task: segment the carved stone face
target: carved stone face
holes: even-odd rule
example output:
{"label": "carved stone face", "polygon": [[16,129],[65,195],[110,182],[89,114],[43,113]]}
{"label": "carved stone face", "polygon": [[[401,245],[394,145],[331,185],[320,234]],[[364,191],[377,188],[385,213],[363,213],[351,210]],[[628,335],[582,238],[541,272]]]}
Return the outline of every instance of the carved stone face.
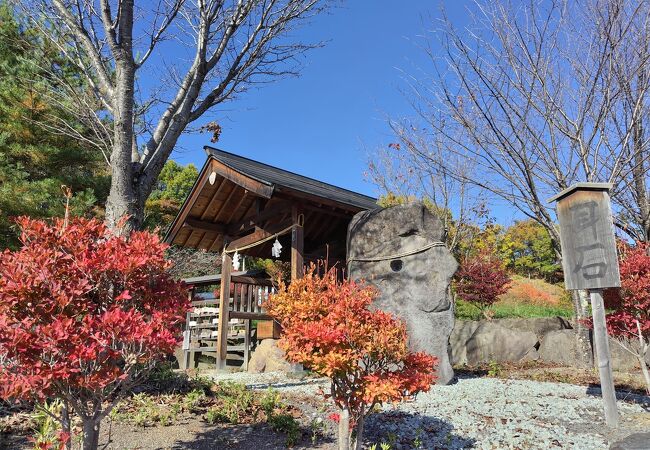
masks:
{"label": "carved stone face", "polygon": [[451,279],[457,268],[457,262],[443,243],[445,234],[441,221],[426,209],[422,202],[360,213],[353,218],[348,230],[348,270],[351,279],[362,280],[378,289],[379,295],[373,304],[376,308],[391,312],[405,321],[409,337],[409,345],[413,351],[425,351],[439,358],[438,372],[439,382],[446,383],[452,379],[453,373],[449,359],[449,339],[454,323],[453,311],[449,289]]}
{"label": "carved stone face", "polygon": [[[421,203],[412,204],[365,212],[355,216],[349,228],[348,239],[348,256],[350,276],[355,279],[362,279],[378,288],[381,296],[376,300],[378,307],[396,312],[405,308],[413,311],[432,312],[444,311],[450,308],[448,289],[451,279],[457,268],[457,263],[445,246],[435,246],[424,251],[416,252],[436,242],[442,243],[444,239],[444,231],[441,221],[431,213]],[[363,261],[363,259],[376,259],[391,256],[396,257],[379,261]]]}

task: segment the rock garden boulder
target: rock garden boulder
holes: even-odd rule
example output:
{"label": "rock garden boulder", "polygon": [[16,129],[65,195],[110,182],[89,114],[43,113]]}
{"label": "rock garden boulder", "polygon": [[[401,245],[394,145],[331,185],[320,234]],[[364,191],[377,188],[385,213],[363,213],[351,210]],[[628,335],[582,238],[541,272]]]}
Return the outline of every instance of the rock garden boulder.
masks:
{"label": "rock garden boulder", "polygon": [[453,309],[451,305],[450,286],[451,279],[457,268],[457,263],[444,244],[445,234],[443,223],[426,208],[422,202],[362,212],[354,216],[348,228],[348,270],[351,279],[362,279],[378,288],[379,296],[374,305],[380,309],[391,312],[405,321],[409,337],[410,348],[414,351],[425,351],[439,358],[438,383],[447,383],[454,377],[450,359],[449,337],[454,325]]}
{"label": "rock garden boulder", "polygon": [[520,318],[498,319],[492,321],[497,323],[508,329],[523,331],[530,331],[536,334],[536,335],[540,342],[546,334],[552,331],[556,331],[566,329],[573,329],[570,323],[567,319],[560,317],[544,317],[540,318]]}
{"label": "rock garden boulder", "polygon": [[472,365],[476,365],[492,361],[499,362],[514,362],[539,359],[535,348],[538,342],[537,336],[532,331],[520,331],[506,328],[497,323],[489,321],[483,321],[477,328],[467,342],[465,347],[467,364]]}
{"label": "rock garden boulder", "polygon": [[[593,364],[593,356],[590,354],[584,355],[581,347],[578,342],[575,330],[558,330],[547,333],[541,341],[538,351],[540,359],[544,361],[574,367],[591,367]],[[589,337],[587,332],[582,338],[585,344],[582,348],[589,348]]]}
{"label": "rock garden boulder", "polygon": [[300,371],[300,366],[289,362],[285,358],[285,352],[277,346],[278,340],[272,339],[264,339],[257,347],[250,358],[248,366],[248,372],[252,373],[273,372],[281,372],[290,373]]}

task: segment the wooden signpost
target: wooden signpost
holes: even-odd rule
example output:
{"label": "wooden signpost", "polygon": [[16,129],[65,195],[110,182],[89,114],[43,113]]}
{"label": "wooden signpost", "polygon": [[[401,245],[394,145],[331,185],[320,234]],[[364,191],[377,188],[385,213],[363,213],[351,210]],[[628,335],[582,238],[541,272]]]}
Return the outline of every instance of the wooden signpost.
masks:
{"label": "wooden signpost", "polygon": [[604,288],[621,287],[609,194],[612,185],[604,183],[578,183],[552,197],[549,202],[557,201],[557,214],[560,226],[563,268],[566,288],[570,290],[588,290],[590,294],[593,320],[593,333],[607,425],[614,427],[618,425],[618,415],[611,363],[611,357],[605,319],[605,313],[602,293]]}

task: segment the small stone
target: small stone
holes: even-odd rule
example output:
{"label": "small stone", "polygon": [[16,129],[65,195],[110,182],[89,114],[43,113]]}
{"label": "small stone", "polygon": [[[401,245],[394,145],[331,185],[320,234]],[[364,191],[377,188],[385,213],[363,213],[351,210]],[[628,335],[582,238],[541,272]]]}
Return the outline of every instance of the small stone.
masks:
{"label": "small stone", "polygon": [[632,434],[621,440],[613,443],[610,447],[610,450],[650,450],[650,432],[648,433],[638,433]]}

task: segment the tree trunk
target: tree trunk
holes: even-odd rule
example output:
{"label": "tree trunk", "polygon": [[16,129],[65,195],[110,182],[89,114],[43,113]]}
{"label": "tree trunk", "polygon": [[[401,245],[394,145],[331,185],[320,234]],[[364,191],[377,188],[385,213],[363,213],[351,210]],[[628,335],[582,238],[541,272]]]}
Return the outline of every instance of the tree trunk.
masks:
{"label": "tree trunk", "polygon": [[113,131],[114,135],[113,148],[110,159],[111,169],[111,185],[106,207],[106,222],[110,229],[117,234],[128,235],[131,231],[140,227],[143,220],[143,208],[144,200],[138,197],[136,170],[139,170],[137,159],[137,143],[135,138],[134,123],[135,64],[132,51],[132,37],[134,0],[127,0],[122,3],[118,23],[119,44],[113,44],[112,52],[115,58],[115,89],[113,101],[114,108],[113,115]]}
{"label": "tree trunk", "polygon": [[363,438],[364,426],[365,418],[363,414],[360,417],[355,429],[355,450],[362,450]]}
{"label": "tree trunk", "polygon": [[100,427],[100,421],[94,418],[90,417],[91,418],[83,418],[83,437],[82,450],[97,450],[98,446],[99,435]]}
{"label": "tree trunk", "polygon": [[71,429],[70,414],[68,402],[64,400],[62,409],[61,414],[61,421],[62,431],[68,435],[69,437],[68,441],[66,442],[65,449],[70,450],[72,449],[72,438]]}
{"label": "tree trunk", "polygon": [[650,395],[650,372],[648,368],[648,366],[645,360],[645,354],[640,354],[636,357],[638,357],[639,362],[644,378],[646,385],[646,390],[648,395]]}
{"label": "tree trunk", "polygon": [[636,324],[638,332],[639,342],[638,358],[639,362],[646,384],[646,389],[648,394],[650,395],[650,373],[647,364],[645,360],[645,356],[649,349],[648,344],[645,342],[642,331],[640,321],[636,318]]}
{"label": "tree trunk", "polygon": [[350,417],[348,409],[343,408],[340,413],[338,431],[338,450],[350,450]]}

